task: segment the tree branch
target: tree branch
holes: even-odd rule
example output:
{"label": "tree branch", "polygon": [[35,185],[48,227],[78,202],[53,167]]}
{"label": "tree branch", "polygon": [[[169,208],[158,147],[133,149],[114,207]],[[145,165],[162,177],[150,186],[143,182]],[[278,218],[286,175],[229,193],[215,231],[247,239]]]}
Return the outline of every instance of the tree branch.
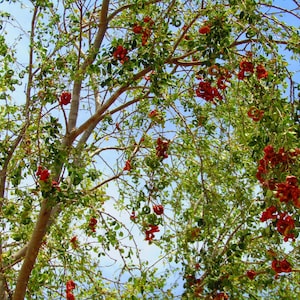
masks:
{"label": "tree branch", "polygon": [[[25,249],[18,254],[21,255],[26,253],[25,258],[18,277],[15,291],[13,296],[13,300],[23,300],[26,294],[26,290],[30,275],[35,263],[43,239],[48,229],[51,216],[52,209],[49,205],[47,200],[45,199],[42,203],[40,212],[26,252],[26,246],[22,249]],[[82,81],[81,73],[82,75],[87,68],[94,60],[99,49],[105,34],[107,25],[107,15],[109,3],[109,0],[103,0],[98,31],[91,52],[78,71],[78,78],[74,80],[73,92],[73,96],[69,118],[69,122],[67,130],[67,133],[76,126],[76,122],[78,114],[80,94]],[[34,34],[35,18],[33,18],[31,31],[32,37]],[[36,6],[35,11],[38,10]]]}
{"label": "tree branch", "polygon": [[[135,103],[146,97],[147,94],[149,94],[149,92],[147,92],[146,95],[143,95],[139,97],[133,99],[117,107],[109,112],[110,115],[112,115],[117,112],[118,112]],[[108,113],[107,114],[103,114],[101,118],[97,123],[93,124],[85,131],[83,135],[80,139],[78,145],[78,147],[86,142],[93,130],[97,125]]]}
{"label": "tree branch", "polygon": [[136,74],[132,79],[122,86],[97,110],[93,116],[92,116],[85,122],[79,127],[77,129],[73,129],[68,138],[67,144],[71,144],[76,138],[77,137],[85,131],[91,126],[95,126],[103,119],[103,115],[108,109],[116,100],[122,94],[129,88],[131,80],[132,81],[136,81],[136,80],[145,75],[152,70],[152,67],[148,67]]}
{"label": "tree branch", "polygon": [[67,133],[71,132],[76,126],[78,114],[80,98],[81,86],[83,81],[82,77],[86,70],[88,66],[90,66],[94,61],[102,43],[106,30],[108,22],[107,16],[108,12],[109,4],[109,0],[103,0],[101,8],[100,18],[98,27],[98,31],[95,40],[87,57],[77,72],[77,78],[75,79],[72,94],[72,98],[68,124]]}
{"label": "tree branch", "polygon": [[31,272],[35,264],[36,259],[44,237],[46,233],[47,229],[47,225],[51,215],[51,207],[46,199],[41,203],[41,208],[35,227],[28,245],[28,249],[27,249],[25,258],[20,271],[17,281],[15,291],[13,295],[13,300],[23,300],[25,296],[27,287]]}
{"label": "tree branch", "polygon": [[[124,10],[125,10],[133,6],[133,4],[127,4],[117,9],[110,15],[109,14],[108,21],[109,22],[117,15]],[[155,4],[156,3],[161,2],[161,0],[153,0],[155,1],[150,1],[144,4],[146,6],[151,4]]]}

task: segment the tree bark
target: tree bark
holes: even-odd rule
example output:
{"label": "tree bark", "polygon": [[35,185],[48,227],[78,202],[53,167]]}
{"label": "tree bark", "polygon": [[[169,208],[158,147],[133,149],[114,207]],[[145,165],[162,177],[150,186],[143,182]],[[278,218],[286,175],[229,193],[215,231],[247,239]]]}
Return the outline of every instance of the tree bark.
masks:
{"label": "tree bark", "polygon": [[25,258],[17,279],[16,287],[13,296],[13,300],[23,300],[25,297],[27,287],[31,272],[35,264],[38,253],[42,243],[44,237],[47,231],[47,225],[51,215],[51,208],[47,200],[43,200],[41,205],[41,209],[33,232],[30,240],[28,246]]}
{"label": "tree bark", "polygon": [[5,279],[3,275],[4,274],[0,274],[0,299],[3,300],[7,300],[7,294],[5,284]]}

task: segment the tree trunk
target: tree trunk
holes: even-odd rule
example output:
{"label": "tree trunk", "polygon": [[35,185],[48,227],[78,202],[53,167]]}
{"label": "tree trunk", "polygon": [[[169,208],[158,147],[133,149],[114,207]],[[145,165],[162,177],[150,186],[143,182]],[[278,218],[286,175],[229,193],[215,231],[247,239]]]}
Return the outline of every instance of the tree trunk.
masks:
{"label": "tree trunk", "polygon": [[32,270],[35,264],[36,259],[44,237],[47,231],[47,225],[50,218],[52,209],[49,205],[48,200],[43,200],[37,222],[28,245],[28,247],[25,258],[18,277],[15,290],[13,296],[13,300],[23,300],[25,296],[28,283]]}

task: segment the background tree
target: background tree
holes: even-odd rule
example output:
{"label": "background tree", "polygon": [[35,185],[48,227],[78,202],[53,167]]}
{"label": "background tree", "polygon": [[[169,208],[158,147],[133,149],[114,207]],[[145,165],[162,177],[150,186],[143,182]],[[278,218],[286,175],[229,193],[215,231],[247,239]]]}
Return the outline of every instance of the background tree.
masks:
{"label": "background tree", "polygon": [[[299,24],[299,4],[296,0],[282,4],[266,0],[194,1],[110,1],[67,0],[57,1],[8,1],[1,12],[0,75],[1,120],[0,192],[2,229],[0,251],[1,258],[0,299],[7,299],[131,299],[299,299],[299,243],[298,239],[300,198],[299,177],[299,87],[291,59],[299,60],[299,32],[293,24]],[[21,7],[31,17],[27,24],[19,23],[16,15],[9,14]]]}

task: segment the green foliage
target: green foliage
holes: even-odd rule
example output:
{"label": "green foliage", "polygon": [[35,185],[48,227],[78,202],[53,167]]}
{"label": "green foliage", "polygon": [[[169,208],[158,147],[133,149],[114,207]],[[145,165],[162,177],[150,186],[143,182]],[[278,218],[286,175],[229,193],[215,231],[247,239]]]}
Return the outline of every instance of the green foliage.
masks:
{"label": "green foliage", "polygon": [[[8,1],[0,15],[0,164],[1,254],[0,298],[6,294],[10,299],[73,299],[66,292],[66,283],[73,279],[76,288],[70,291],[78,299],[228,299],[298,299],[300,203],[299,142],[299,73],[293,69],[293,60],[299,60],[299,32],[292,22],[299,22],[299,8],[292,0],[288,8],[280,7],[271,1],[120,1],[71,1]],[[21,8],[27,13],[23,24],[12,17]],[[272,205],[277,212],[266,221],[259,220]],[[289,265],[286,269],[273,263],[286,259]],[[34,259],[34,268],[21,268]]]}

